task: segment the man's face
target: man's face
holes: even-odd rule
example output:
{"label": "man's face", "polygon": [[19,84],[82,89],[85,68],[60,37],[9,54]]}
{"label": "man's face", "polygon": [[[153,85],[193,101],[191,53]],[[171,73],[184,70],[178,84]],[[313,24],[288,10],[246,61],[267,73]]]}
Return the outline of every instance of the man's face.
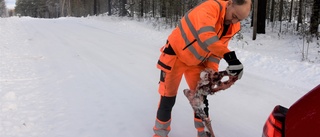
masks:
{"label": "man's face", "polygon": [[249,13],[250,13],[251,5],[250,1],[249,1],[245,4],[241,5],[237,5],[232,3],[232,0],[229,0],[224,21],[224,24],[228,25],[230,24],[234,24],[248,17]]}

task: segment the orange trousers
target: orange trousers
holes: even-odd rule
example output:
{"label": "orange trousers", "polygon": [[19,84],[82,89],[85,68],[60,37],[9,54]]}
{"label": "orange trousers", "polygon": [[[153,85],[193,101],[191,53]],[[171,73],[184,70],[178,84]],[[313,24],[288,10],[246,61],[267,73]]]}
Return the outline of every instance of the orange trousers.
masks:
{"label": "orange trousers", "polygon": [[171,72],[167,72],[161,71],[160,78],[159,88],[158,91],[161,96],[172,97],[176,96],[178,91],[178,90],[179,87],[183,74],[185,78],[188,85],[191,90],[193,90],[195,89],[200,78],[200,72],[205,69],[205,66],[204,65],[192,66],[188,66],[182,62],[178,59],[177,59],[173,67],[172,68]]}
{"label": "orange trousers", "polygon": [[[171,119],[171,112],[174,105],[179,86],[182,78],[182,76],[184,76],[189,87],[189,89],[194,90],[196,89],[197,83],[200,79],[200,72],[205,69],[205,65],[192,66],[188,66],[182,62],[178,59],[177,58],[170,72],[166,72],[162,70],[161,71],[160,78],[159,87],[158,91],[161,96],[160,99],[157,113],[157,117],[153,129],[155,133],[153,137],[167,137],[171,129],[170,127]],[[204,126],[200,119],[196,117],[195,118],[195,126],[198,131],[198,136],[201,137],[205,137]]]}

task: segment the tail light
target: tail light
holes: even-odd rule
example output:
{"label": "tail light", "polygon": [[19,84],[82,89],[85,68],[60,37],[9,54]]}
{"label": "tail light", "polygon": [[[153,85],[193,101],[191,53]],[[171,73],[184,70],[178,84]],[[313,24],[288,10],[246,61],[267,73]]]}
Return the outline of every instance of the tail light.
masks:
{"label": "tail light", "polygon": [[286,114],[288,110],[288,109],[280,105],[279,105],[277,106],[276,106],[268,118],[264,126],[263,131],[262,137],[284,137],[284,133],[285,119]]}

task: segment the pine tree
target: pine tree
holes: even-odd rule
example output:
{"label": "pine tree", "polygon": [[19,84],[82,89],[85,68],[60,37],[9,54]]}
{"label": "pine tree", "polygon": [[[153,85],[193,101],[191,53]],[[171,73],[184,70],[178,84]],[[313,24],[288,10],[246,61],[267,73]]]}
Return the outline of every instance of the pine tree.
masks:
{"label": "pine tree", "polygon": [[310,31],[311,34],[315,34],[318,35],[318,25],[320,22],[319,17],[320,19],[320,0],[314,0],[312,12],[311,16]]}
{"label": "pine tree", "polygon": [[3,17],[7,16],[7,10],[6,5],[4,0],[0,0],[0,17]]}

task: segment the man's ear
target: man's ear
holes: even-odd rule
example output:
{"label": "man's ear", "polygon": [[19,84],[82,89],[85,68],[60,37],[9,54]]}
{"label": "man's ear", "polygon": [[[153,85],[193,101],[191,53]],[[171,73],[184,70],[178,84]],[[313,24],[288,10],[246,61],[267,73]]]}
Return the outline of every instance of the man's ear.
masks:
{"label": "man's ear", "polygon": [[228,0],[227,6],[231,5],[233,2],[233,0]]}

